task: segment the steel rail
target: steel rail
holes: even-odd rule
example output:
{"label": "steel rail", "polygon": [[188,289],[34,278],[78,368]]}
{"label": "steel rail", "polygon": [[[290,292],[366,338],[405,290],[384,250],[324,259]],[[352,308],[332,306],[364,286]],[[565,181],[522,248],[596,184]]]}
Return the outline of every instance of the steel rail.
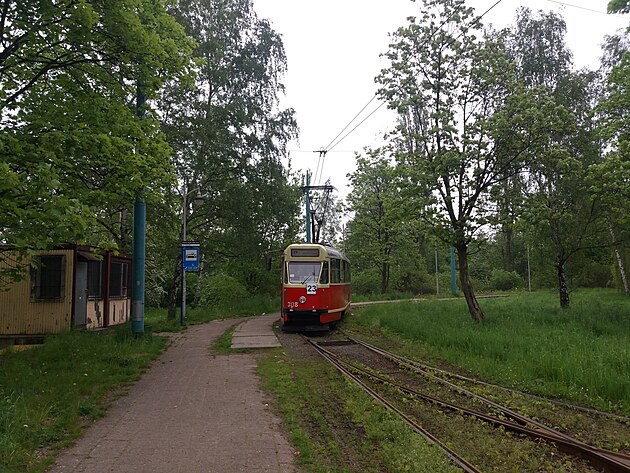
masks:
{"label": "steel rail", "polygon": [[[454,378],[480,385],[498,389],[508,392],[543,401],[571,409],[604,417],[611,418],[620,422],[630,422],[630,417],[601,411],[596,409],[586,407],[572,404],[555,399],[547,398],[515,389],[491,383],[486,382],[441,369],[436,367],[423,364],[414,360],[406,360],[410,363],[423,369],[435,372]],[[345,334],[348,339],[360,344],[368,344]],[[397,356],[399,355],[391,354]]]}
{"label": "steel rail", "polygon": [[[424,370],[415,366],[415,362],[367,343],[348,337],[351,341],[373,352],[390,359],[420,374],[431,378],[461,393],[474,398],[498,410],[518,423],[507,422],[501,419],[434,398],[382,378],[384,382],[387,382],[431,402],[436,403],[448,408],[464,412],[480,419],[529,436],[535,438],[543,438],[555,443],[560,448],[568,453],[583,457],[596,467],[611,473],[630,473],[630,456],[625,454],[595,447],[580,441],[548,426],[516,412],[491,400],[465,389]],[[531,429],[524,426],[529,424],[536,426],[536,429]],[[376,378],[377,376],[366,371],[366,374]]]}
{"label": "steel rail", "polygon": [[309,338],[305,338],[316,350],[319,354],[331,364],[341,373],[349,378],[362,388],[366,392],[381,404],[395,413],[399,416],[417,433],[425,437],[431,443],[441,448],[450,459],[467,473],[482,473],[476,467],[461,457],[432,434],[425,429],[411,418],[397,408],[365,383],[358,377],[343,366],[343,364],[336,355],[320,346]]}

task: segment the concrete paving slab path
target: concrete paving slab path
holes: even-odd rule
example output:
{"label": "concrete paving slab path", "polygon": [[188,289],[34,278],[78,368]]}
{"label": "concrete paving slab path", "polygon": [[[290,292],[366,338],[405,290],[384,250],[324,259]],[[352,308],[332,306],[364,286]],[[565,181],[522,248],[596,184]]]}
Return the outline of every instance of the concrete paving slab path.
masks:
{"label": "concrete paving slab path", "polygon": [[233,334],[231,348],[235,349],[242,348],[263,348],[280,347],[281,345],[272,329],[273,323],[279,320],[279,314],[272,314],[261,316],[248,318],[245,322],[241,323],[235,330]]}
{"label": "concrete paving slab path", "polygon": [[104,418],[94,423],[74,446],[61,453],[48,473],[234,473],[238,472],[267,473],[297,473],[292,450],[280,429],[280,420],[270,411],[265,395],[259,388],[259,379],[255,373],[256,359],[250,354],[213,355],[210,351],[211,343],[241,318],[193,326],[184,332],[174,335],[172,344],[132,388],[127,395],[115,401]]}

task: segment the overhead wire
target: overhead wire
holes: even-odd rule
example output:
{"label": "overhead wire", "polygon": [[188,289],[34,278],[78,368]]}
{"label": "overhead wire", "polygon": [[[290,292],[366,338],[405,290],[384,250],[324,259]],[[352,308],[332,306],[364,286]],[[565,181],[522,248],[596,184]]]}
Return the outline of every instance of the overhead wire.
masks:
{"label": "overhead wire", "polygon": [[[341,138],[339,138],[343,133],[374,100],[377,96],[375,93],[366,104],[361,109],[344,127],[331,141],[326,147],[322,148],[318,151],[312,151],[320,154],[319,157],[315,175],[315,183],[321,180],[323,173],[324,161],[327,153],[331,151],[351,134],[385,104],[384,101],[366,117]],[[494,4],[470,23],[467,28],[463,29],[458,36],[453,39],[452,43],[458,39],[470,29],[473,25],[477,23],[487,14],[504,0],[497,0]],[[459,8],[455,8],[448,17],[443,20],[440,24],[429,36],[428,41],[430,41],[437,32],[441,30],[444,25],[459,11]],[[460,5],[464,5],[463,1]]]}
{"label": "overhead wire", "polygon": [[327,146],[323,148],[325,150],[330,152],[331,146],[335,141],[356,119],[374,100],[377,96],[375,93],[370,100],[367,103],[348,123],[331,141]]}
{"label": "overhead wire", "polygon": [[[363,120],[345,135],[339,141],[335,142],[341,135],[372,102],[377,96],[375,93],[368,102],[331,141],[323,150],[325,153],[329,152],[355,130],[379,109],[385,104],[383,102]],[[431,40],[436,33],[449,21],[450,21],[455,14],[459,12],[456,7],[448,17],[444,19],[436,29],[432,31],[427,41]],[[499,3],[503,0],[498,0],[497,2],[473,22],[479,21],[482,17]],[[464,6],[464,3],[460,4]]]}
{"label": "overhead wire", "polygon": [[385,105],[385,102],[383,102],[366,117],[353,128],[345,135],[330,147],[327,151],[331,151],[333,149],[353,132],[383,106]]}
{"label": "overhead wire", "polygon": [[627,17],[620,15],[615,14],[601,11],[580,6],[555,0],[547,0],[548,2],[570,7],[587,11],[597,13],[611,17],[621,18],[622,19],[627,20]]}

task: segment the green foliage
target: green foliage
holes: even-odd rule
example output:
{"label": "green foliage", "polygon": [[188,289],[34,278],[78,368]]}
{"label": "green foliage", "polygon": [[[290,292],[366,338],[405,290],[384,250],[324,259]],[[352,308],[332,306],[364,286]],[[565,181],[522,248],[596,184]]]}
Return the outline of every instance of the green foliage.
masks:
{"label": "green foliage", "polygon": [[405,268],[397,267],[392,269],[392,273],[391,277],[392,283],[391,285],[394,290],[402,293],[421,294],[431,293],[435,291],[435,283],[428,274],[416,268]]}
{"label": "green foliage", "polygon": [[218,274],[203,279],[201,283],[200,294],[200,306],[205,307],[209,307],[216,306],[224,308],[230,308],[235,306],[240,301],[250,296],[245,286],[234,277],[224,274]]}
{"label": "green foliage", "polygon": [[[293,110],[280,108],[279,100],[284,91],[282,82],[286,67],[286,56],[281,38],[271,27],[268,21],[258,18],[250,0],[182,0],[172,10],[177,20],[197,43],[193,53],[195,78],[188,82],[173,80],[167,82],[158,99],[158,107],[163,113],[162,128],[173,151],[173,166],[179,182],[171,188],[171,207],[164,210],[181,224],[184,210],[187,224],[186,239],[200,241],[204,277],[227,273],[249,292],[269,294],[277,290],[277,277],[265,270],[265,260],[295,239],[298,229],[297,218],[301,193],[298,178],[282,166],[282,159],[287,155],[286,144],[298,134]],[[182,227],[169,227],[154,245],[163,251],[151,257],[160,274],[167,304],[174,309],[180,272],[173,257],[165,259],[164,254],[177,246],[182,234]],[[162,228],[162,213],[153,215],[152,226]],[[188,192],[187,209],[182,209],[182,192]]]}
{"label": "green foliage", "polygon": [[[409,205],[407,197],[399,192],[402,177],[399,170],[392,164],[393,158],[391,150],[387,149],[366,150],[367,156],[357,156],[357,169],[350,177],[352,191],[348,197],[349,210],[355,215],[348,225],[349,234],[344,243],[347,256],[352,262],[356,272],[379,273],[379,289],[381,293],[387,292],[390,286],[391,272],[393,267],[409,264],[408,249],[414,247],[414,234],[418,227],[413,222],[413,207]],[[366,286],[365,290],[373,290]]]}
{"label": "green foliage", "polygon": [[357,272],[355,271],[352,276],[352,289],[353,293],[364,295],[373,294],[380,294],[380,277],[378,273],[374,271],[367,271]]}
{"label": "green foliage", "polygon": [[610,0],[608,4],[608,13],[630,13],[630,2],[627,0]]}
{"label": "green foliage", "polygon": [[471,316],[480,321],[484,317],[476,303],[468,266],[469,245],[482,228],[493,220],[496,206],[489,203],[494,189],[514,176],[529,163],[536,160],[538,152],[550,142],[551,135],[567,128],[568,113],[558,106],[544,87],[528,89],[518,76],[517,65],[510,56],[503,35],[484,29],[464,2],[445,2],[437,0],[425,0],[424,9],[405,26],[396,31],[386,57],[391,63],[376,79],[381,87],[379,93],[399,115],[399,125],[394,136],[397,160],[404,176],[402,188],[416,197],[413,212],[425,222],[432,235],[457,249],[462,290],[467,294]]}
{"label": "green foliage", "polygon": [[220,320],[233,317],[259,315],[261,314],[277,312],[280,307],[280,295],[272,297],[267,295],[250,295],[244,298],[225,305],[190,307],[187,307],[184,326],[180,326],[179,311],[175,318],[171,320],[167,318],[167,308],[148,308],[145,312],[145,322],[151,325],[153,332],[176,332],[184,329],[187,325],[205,323],[214,320]]}
{"label": "green foliage", "polygon": [[515,289],[522,288],[523,284],[523,280],[519,274],[515,272],[510,272],[500,269],[494,269],[492,272],[489,283],[489,289],[500,290],[506,291]]}
{"label": "green foliage", "polygon": [[152,98],[166,79],[186,75],[192,45],[183,30],[167,12],[165,3],[153,0],[78,2],[70,0],[51,2],[3,0],[3,54],[0,60],[2,72],[0,100],[0,227],[3,243],[16,250],[47,248],[68,241],[98,245],[127,250],[129,241],[122,214],[131,207],[133,196],[141,190],[150,199],[159,194],[169,179],[170,150],[153,117],[138,119],[135,102],[137,82],[145,96]]}

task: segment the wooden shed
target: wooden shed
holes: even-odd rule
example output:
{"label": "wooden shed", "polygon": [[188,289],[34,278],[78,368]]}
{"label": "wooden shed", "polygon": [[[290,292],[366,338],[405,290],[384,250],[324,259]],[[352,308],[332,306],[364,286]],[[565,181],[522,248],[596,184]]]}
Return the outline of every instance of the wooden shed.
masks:
{"label": "wooden shed", "polygon": [[7,340],[43,336],[47,334],[63,332],[75,328],[96,329],[126,322],[131,317],[131,292],[128,284],[131,279],[131,256],[119,254],[109,251],[94,251],[88,247],[73,245],[48,251],[36,252],[24,262],[27,266],[26,277],[0,290],[0,338]]}

